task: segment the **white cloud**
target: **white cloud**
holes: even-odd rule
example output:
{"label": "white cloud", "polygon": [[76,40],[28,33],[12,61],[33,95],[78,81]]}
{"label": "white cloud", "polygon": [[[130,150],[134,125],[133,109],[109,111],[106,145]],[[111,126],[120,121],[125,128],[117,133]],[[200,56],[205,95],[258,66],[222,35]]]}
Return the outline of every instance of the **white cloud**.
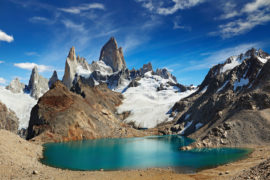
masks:
{"label": "white cloud", "polygon": [[255,1],[245,4],[242,8],[238,9],[234,3],[228,2],[224,5],[224,13],[221,17],[221,19],[233,19],[228,22],[224,24],[219,25],[219,30],[218,32],[210,33],[210,35],[220,35],[224,38],[228,38],[242,34],[243,34],[249,31],[255,27],[259,25],[263,25],[269,22],[270,20],[270,1],[268,0],[255,0]]}
{"label": "white cloud", "polygon": [[5,63],[4,61],[0,61],[0,64]]}
{"label": "white cloud", "polygon": [[141,3],[143,7],[151,11],[153,11],[158,14],[163,15],[168,15],[176,13],[179,10],[187,9],[195,6],[203,2],[205,1],[203,0],[170,0],[173,4],[172,6],[168,7],[164,7],[164,2],[167,2],[165,1],[159,1],[158,3],[153,1],[154,0],[135,0],[140,3]]}
{"label": "white cloud", "polygon": [[78,14],[82,12],[80,11],[86,11],[92,9],[106,10],[105,9],[105,8],[103,4],[99,3],[92,3],[88,4],[83,4],[77,7],[64,8],[60,8],[58,9],[64,12],[74,14]]}
{"label": "white cloud", "polygon": [[6,85],[4,84],[6,84],[6,80],[4,78],[0,77],[0,84]]}
{"label": "white cloud", "polygon": [[62,22],[65,26],[67,28],[78,31],[82,32],[86,32],[86,30],[84,26],[84,24],[77,24],[70,20],[66,19],[67,20],[62,20]]}
{"label": "white cloud", "polygon": [[14,41],[14,40],[13,36],[7,34],[1,30],[0,31],[0,41],[5,41],[10,43],[10,42]]}
{"label": "white cloud", "polygon": [[244,53],[248,50],[254,47],[255,48],[262,46],[260,43],[250,43],[248,44],[241,44],[237,46],[223,49],[213,52],[209,52],[203,53],[203,56],[208,56],[203,59],[204,60],[198,61],[193,61],[190,66],[183,69],[183,71],[188,71],[205,69],[210,68],[215,65],[219,63],[223,63],[226,59],[232,56],[242,54],[240,53]]}
{"label": "white cloud", "polygon": [[36,66],[37,66],[37,67],[39,71],[39,72],[52,71],[53,69],[52,67],[44,65],[39,65],[35,63],[31,63],[28,62],[24,63],[15,63],[14,66],[15,66],[22,69],[31,70]]}

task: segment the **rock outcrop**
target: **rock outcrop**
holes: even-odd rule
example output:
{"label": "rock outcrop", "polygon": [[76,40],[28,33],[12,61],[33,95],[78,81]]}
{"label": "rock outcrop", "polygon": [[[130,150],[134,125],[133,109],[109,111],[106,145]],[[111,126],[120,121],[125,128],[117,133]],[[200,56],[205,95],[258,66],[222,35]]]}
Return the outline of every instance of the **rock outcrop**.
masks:
{"label": "rock outcrop", "polygon": [[21,81],[17,78],[15,78],[15,79],[11,81],[11,83],[5,88],[7,89],[14,93],[21,93],[25,91],[26,87],[26,85],[20,82]]}
{"label": "rock outcrop", "polygon": [[129,127],[121,122],[116,114],[115,115],[116,108],[121,102],[122,97],[121,94],[109,90],[106,85],[101,85],[93,87],[83,84],[80,80],[71,88],[72,92],[58,80],[49,91],[40,98],[38,103],[32,110],[28,130],[28,135],[27,139],[31,139],[33,138],[38,139],[44,142],[53,141],[66,141],[73,140],[92,139],[110,137],[125,137],[141,135],[145,135],[145,132],[138,131]]}
{"label": "rock outcrop", "polygon": [[75,78],[76,70],[78,65],[75,52],[75,47],[72,47],[69,52],[68,56],[66,60],[65,66],[65,70],[64,75],[62,81],[67,88],[70,89],[72,87],[74,78]]}
{"label": "rock outcrop", "polygon": [[19,125],[18,119],[16,115],[12,110],[8,109],[5,105],[0,102],[0,129],[4,129],[12,132],[17,133]]}
{"label": "rock outcrop", "polygon": [[52,76],[49,80],[48,85],[49,83],[49,88],[51,88],[54,83],[59,80],[58,77],[57,73],[58,72],[54,71]]}
{"label": "rock outcrop", "polygon": [[[270,125],[269,111],[270,105],[270,77],[269,73],[270,65],[270,56],[261,50],[252,49],[243,54],[228,58],[225,63],[217,65],[211,68],[204,80],[197,91],[189,97],[182,100],[175,104],[173,110],[176,115],[177,124],[171,128],[175,131],[174,132],[189,136],[198,139],[196,146],[220,146],[237,145],[253,143],[261,144],[262,143],[270,143],[270,135],[269,137]],[[176,125],[182,128],[174,128]]]}
{"label": "rock outcrop", "polygon": [[113,69],[113,72],[118,72],[116,71],[124,70],[126,67],[126,63],[123,54],[122,47],[118,48],[117,42],[116,42],[115,38],[112,37],[103,47],[100,54],[100,61],[102,61]]}
{"label": "rock outcrop", "polygon": [[37,67],[35,66],[32,71],[32,72],[27,89],[32,97],[36,99],[40,98],[43,94],[49,90],[48,79],[45,78],[40,75],[39,75]]}

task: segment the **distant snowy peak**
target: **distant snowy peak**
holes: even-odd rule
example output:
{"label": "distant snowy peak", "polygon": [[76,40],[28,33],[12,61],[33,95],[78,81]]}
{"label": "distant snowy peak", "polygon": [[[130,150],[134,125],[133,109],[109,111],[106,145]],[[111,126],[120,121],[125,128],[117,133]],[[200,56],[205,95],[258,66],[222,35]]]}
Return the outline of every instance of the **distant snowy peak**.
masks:
{"label": "distant snowy peak", "polygon": [[238,55],[239,56],[232,56],[227,59],[222,66],[220,70],[220,73],[223,73],[234,68],[239,65],[246,59],[253,58],[257,58],[261,63],[265,63],[270,59],[270,55],[262,50],[261,49],[257,50],[253,48],[249,50],[246,53]]}
{"label": "distant snowy peak", "polygon": [[198,92],[200,92],[207,87],[206,93],[221,93],[229,89],[235,92],[253,87],[255,81],[258,77],[262,68],[270,59],[270,55],[262,50],[261,49],[257,50],[253,48],[249,50],[245,53],[237,56],[232,56],[226,60],[223,64],[219,64],[211,68],[208,73],[204,80],[200,86]]}
{"label": "distant snowy peak", "polygon": [[20,82],[21,81],[17,78],[15,78],[15,79],[11,81],[11,83],[5,88],[7,89],[14,93],[21,93],[25,91],[26,87],[26,85]]}
{"label": "distant snowy peak", "polygon": [[150,72],[154,75],[156,75],[164,79],[169,80],[172,84],[176,84],[183,89],[186,88],[182,85],[178,84],[175,76],[174,76],[165,68],[154,71],[150,62],[143,65],[143,67],[137,70],[133,69],[129,71],[126,67],[126,63],[123,54],[122,49],[118,47],[117,43],[115,38],[111,38],[103,47],[100,54],[100,58],[98,61],[94,61],[90,64],[88,64],[84,57],[76,56],[75,50],[75,46],[71,48],[67,57],[65,67],[65,72],[62,81],[69,89],[80,79],[85,83],[91,86],[97,85],[101,83],[106,83],[110,89],[115,90],[113,91],[121,92],[128,88],[130,84],[134,82],[136,78],[143,78],[146,72]]}

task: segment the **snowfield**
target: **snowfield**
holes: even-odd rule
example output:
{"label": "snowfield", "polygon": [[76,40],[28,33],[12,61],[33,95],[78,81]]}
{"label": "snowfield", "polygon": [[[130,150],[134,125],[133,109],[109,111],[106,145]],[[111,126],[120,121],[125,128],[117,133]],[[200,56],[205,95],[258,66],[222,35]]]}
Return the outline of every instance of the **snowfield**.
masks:
{"label": "snowfield", "polygon": [[183,92],[179,92],[179,89],[175,87],[166,87],[169,89],[165,90],[157,91],[157,89],[161,83],[165,84],[171,80],[161,78],[161,77],[156,75],[152,75],[151,72],[147,72],[144,77],[139,81],[140,85],[136,87],[131,87],[126,90],[123,94],[124,98],[123,102],[118,109],[118,113],[121,113],[127,111],[131,112],[130,116],[124,122],[128,123],[134,122],[134,125],[139,128],[153,128],[163,122],[170,121],[174,118],[169,118],[169,113],[168,113],[174,104],[181,99],[186,97],[196,91],[194,90]]}
{"label": "snowfield", "polygon": [[22,93],[15,94],[10,91],[5,89],[5,87],[1,87],[0,85],[0,101],[8,107],[6,108],[8,108],[14,111],[16,115],[19,119],[19,129],[26,128],[28,127],[28,124],[30,119],[30,115],[32,108],[36,105],[37,101],[28,94]]}

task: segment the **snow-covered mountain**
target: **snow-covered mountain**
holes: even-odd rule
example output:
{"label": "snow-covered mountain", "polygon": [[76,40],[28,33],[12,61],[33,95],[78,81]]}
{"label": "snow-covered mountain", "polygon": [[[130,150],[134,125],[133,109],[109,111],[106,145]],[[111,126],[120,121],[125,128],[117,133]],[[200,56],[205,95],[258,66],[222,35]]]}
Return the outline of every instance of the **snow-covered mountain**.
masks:
{"label": "snow-covered mountain", "polygon": [[264,135],[270,128],[268,111],[262,111],[270,107],[270,95],[269,91],[270,83],[270,55],[262,50],[250,49],[245,53],[228,58],[224,63],[216,65],[210,69],[204,80],[196,92],[186,98],[181,100],[174,105],[173,109],[176,123],[171,129],[174,133],[185,135],[191,135],[202,140],[200,146],[217,145],[231,145],[248,143],[252,141],[251,136],[259,143],[269,139],[269,135]]}
{"label": "snow-covered mountain", "polygon": [[151,63],[145,64],[138,70],[134,69],[130,70],[126,68],[126,64],[121,47],[119,49],[115,38],[111,38],[104,46],[101,50],[99,61],[94,61],[89,65],[84,58],[76,56],[74,47],[71,48],[66,61],[65,72],[63,79],[64,84],[69,88],[76,84],[80,80],[84,83],[92,87],[103,83],[107,84],[110,89],[117,92],[121,92],[125,98],[122,105],[118,108],[118,113],[129,112],[130,114],[128,118],[123,121],[132,124],[138,128],[152,128],[157,126],[158,124],[172,120],[169,116],[169,112],[175,102],[188,95],[194,92],[191,87],[186,87],[180,84],[178,84],[176,79],[166,68],[153,71]]}
{"label": "snow-covered mountain", "polygon": [[1,102],[6,105],[6,107],[14,111],[19,120],[19,130],[21,129],[25,129],[28,127],[28,123],[30,118],[30,114],[32,109],[37,102],[38,99],[45,93],[49,90],[49,84],[56,81],[57,79],[57,74],[54,73],[50,81],[39,74],[38,71],[37,67],[34,67],[31,74],[28,85],[26,85],[20,82],[18,78],[13,79],[11,82],[7,87],[0,87],[0,102]]}

